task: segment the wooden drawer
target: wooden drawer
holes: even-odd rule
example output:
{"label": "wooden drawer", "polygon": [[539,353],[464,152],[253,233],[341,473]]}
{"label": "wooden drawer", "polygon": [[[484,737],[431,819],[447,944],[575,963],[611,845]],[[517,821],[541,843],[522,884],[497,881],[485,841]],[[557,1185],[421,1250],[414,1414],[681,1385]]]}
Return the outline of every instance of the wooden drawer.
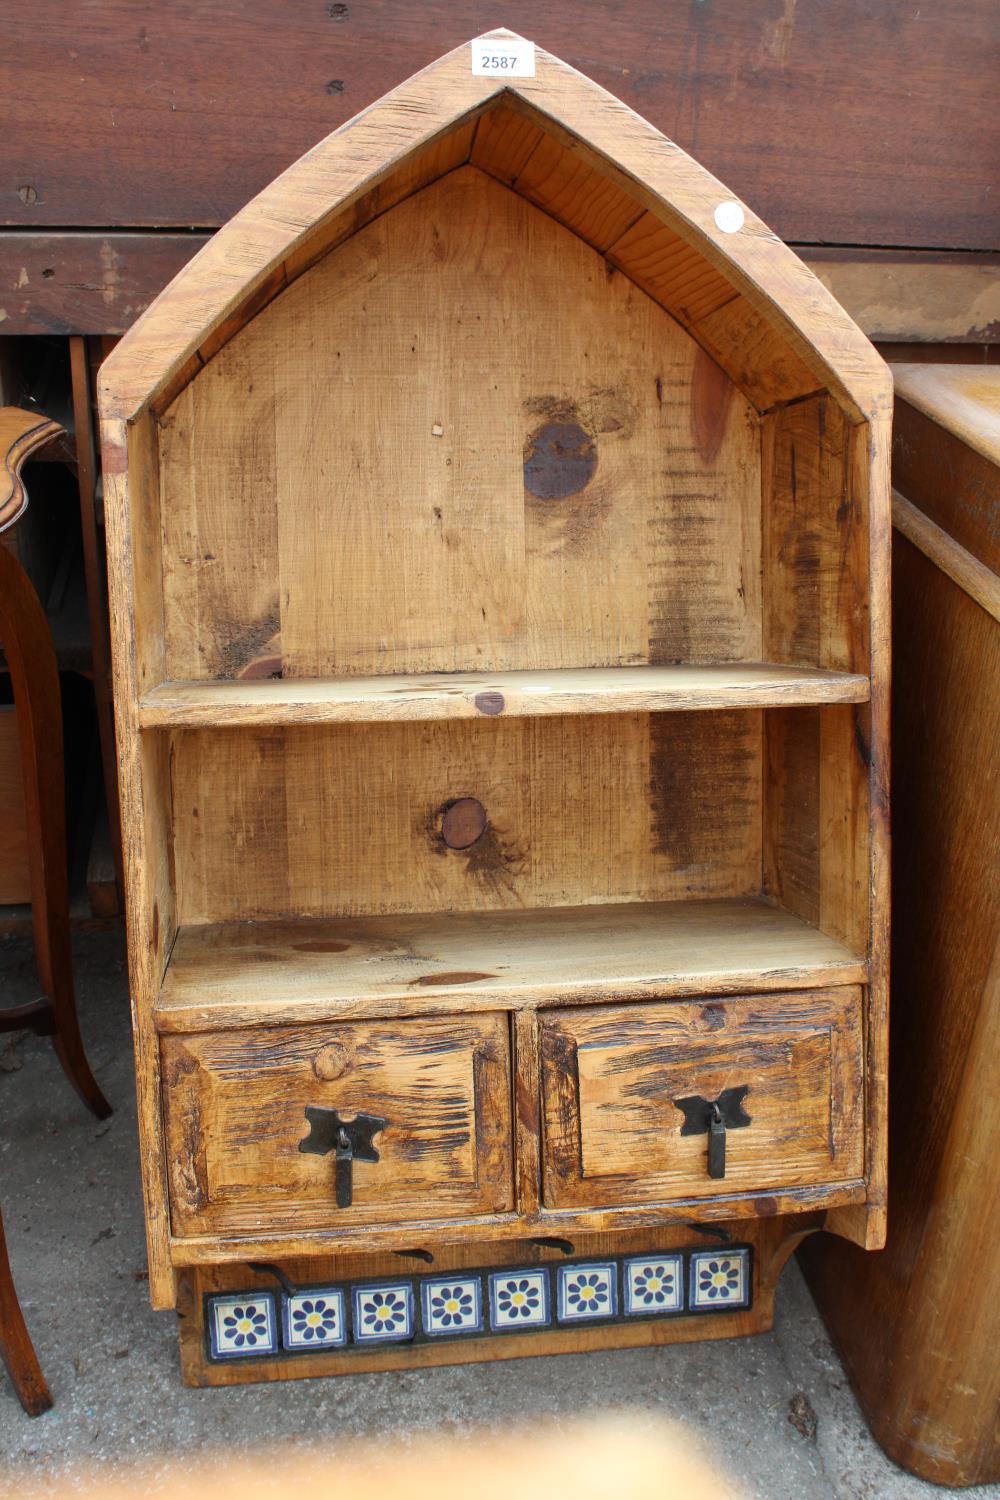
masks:
{"label": "wooden drawer", "polygon": [[[863,1172],[861,989],[847,987],[821,991],[712,1001],[554,1010],[541,1016],[543,1119],[543,1201],[547,1208],[608,1207],[821,1184],[860,1178]],[[708,1134],[682,1135],[686,1115],[674,1101],[697,1096],[713,1102],[725,1089],[748,1088],[743,1109],[751,1124],[727,1131],[725,1178],[717,1181],[708,1174]]]}
{"label": "wooden drawer", "polygon": [[[512,1203],[511,1123],[508,1019],[499,1012],[474,1016],[206,1033],[161,1039],[173,1233],[180,1234],[264,1232],[268,1234],[460,1217],[510,1210]],[[298,1148],[311,1134],[305,1111],[318,1107],[348,1118],[361,1113],[384,1118],[386,1126],[373,1137],[379,1160],[351,1163],[352,1205],[336,1206],[336,1154],[306,1154]]]}

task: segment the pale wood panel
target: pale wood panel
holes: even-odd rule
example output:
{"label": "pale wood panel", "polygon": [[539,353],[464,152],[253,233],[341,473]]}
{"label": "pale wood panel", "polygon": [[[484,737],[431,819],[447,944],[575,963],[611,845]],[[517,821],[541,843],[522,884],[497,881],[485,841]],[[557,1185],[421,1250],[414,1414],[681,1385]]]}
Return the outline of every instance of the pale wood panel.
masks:
{"label": "pale wood panel", "polygon": [[[697,659],[754,659],[760,655],[759,536],[759,441],[749,406],[676,324],[576,238],[471,166],[452,173],[368,226],[296,282],[223,350],[170,411],[181,431],[164,450],[164,483],[174,508],[167,575],[169,671],[180,678],[456,670],[479,664],[487,670]],[[543,472],[535,487],[577,488],[552,499],[525,488],[524,461],[540,444]],[[574,475],[556,448],[578,428],[584,472]],[[245,539],[212,528],[216,506],[231,529],[246,516]],[[280,649],[272,615],[280,579]]]}
{"label": "pale wood panel", "polygon": [[[163,1040],[165,1123],[170,1161],[173,1233],[235,1232],[268,1227],[301,1231],[505,1211],[512,1207],[511,1094],[508,1020],[495,1013],[444,1021],[380,1022],[206,1034]],[[343,1119],[362,1113],[386,1120],[373,1142],[379,1161],[353,1164],[353,1203],[340,1208],[335,1201],[335,1158],[298,1150],[310,1133],[305,1108],[335,1109]]]}
{"label": "pale wood panel", "polygon": [[[864,1169],[861,990],[847,988],[816,993],[680,1005],[545,1012],[540,1016],[543,1114],[543,1200],[550,1207],[666,1201],[673,1197],[709,1197],[754,1186],[762,1190],[853,1179]],[[707,1135],[681,1135],[685,1117],[673,1101],[694,1095],[712,1101],[726,1088],[748,1086],[745,1107],[752,1124],[726,1133],[726,1178],[711,1180],[707,1168]]]}
{"label": "pale wood panel", "polygon": [[392,171],[372,182],[368,190],[346,209],[338,209],[320,221],[296,246],[282,264],[285,281],[291,282],[319,258],[371,220],[465,162],[468,157],[477,126],[476,120],[457,125],[415,152]]}
{"label": "pale wood panel", "polygon": [[421,1220],[393,1226],[287,1231],[275,1237],[264,1230],[229,1236],[189,1235],[170,1240],[174,1267],[206,1266],[249,1261],[284,1261],[291,1257],[318,1257],[332,1254],[405,1251],[417,1246],[465,1243],[486,1246],[505,1236],[521,1236],[526,1239],[604,1232],[617,1233],[657,1225],[673,1227],[698,1223],[706,1225],[738,1221],[772,1220],[775,1216],[859,1208],[863,1212],[867,1189],[862,1178],[844,1182],[777,1189],[763,1195],[748,1191],[711,1198],[677,1198],[661,1205],[642,1204],[598,1209],[545,1210],[522,1217],[514,1213],[442,1220]]}
{"label": "pale wood panel", "polygon": [[234,341],[222,359],[213,362],[179,397],[160,422],[161,509],[163,532],[166,659],[172,671],[183,662],[185,675],[237,677],[248,670],[265,673],[280,664],[279,578],[277,570],[278,520],[274,497],[276,462],[276,396],[271,362],[257,358],[244,342]]}
{"label": "pale wood panel", "polygon": [[765,716],[764,890],[788,909],[858,952],[868,952],[870,939],[870,815],[869,766],[870,723],[866,714],[856,714],[851,708],[835,707],[794,713],[780,709]]}
{"label": "pale wood panel", "polygon": [[660,217],[645,211],[608,249],[608,258],[686,326],[690,326],[736,298],[738,294],[730,281],[691,245],[669,230]]}
{"label": "pale wood panel", "polygon": [[125,910],[136,1069],[142,1176],[152,1305],[158,1309],[174,1306],[175,1279],[169,1257],[169,1209],[160,1094],[159,1053],[153,1026],[152,1007],[176,933],[176,894],[173,871],[169,742],[165,735],[141,737],[138,725],[139,697],[164,676],[164,643],[161,522],[156,428],[152,416],[146,413],[129,427],[113,419],[102,422],[102,464],[107,545],[115,720],[126,892]]}
{"label": "pale wood panel", "polygon": [[502,1004],[530,1005],[615,998],[736,992],[747,989],[787,990],[864,979],[863,959],[783,909],[758,900],[581,906],[509,912],[427,913],[350,919],[281,921],[183,927],[178,935],[155,1012],[160,1032],[189,1031],[372,1015],[486,1009]]}
{"label": "pale wood panel", "polygon": [[756,374],[745,358],[744,312],[776,329],[776,350],[786,346],[796,360],[817,371],[817,386],[829,386],[855,417],[887,409],[892,399],[888,373],[865,339],[816,279],[748,210],[742,231],[728,236],[714,226],[714,208],[727,194],[724,186],[632,110],[539,48],[533,79],[501,80],[470,75],[468,47],[461,46],[404,84],[314,148],[229,223],[173,283],[169,297],[157,301],[115,353],[105,386],[104,415],[130,418],[145,405],[161,410],[201,365],[196,351],[228,319],[236,320],[244,307],[253,315],[261,289],[338,210],[348,208],[418,150],[498,104],[530,115],[531,123],[575,150],[695,247],[708,263],[729,277],[746,302],[719,341],[719,356],[737,379]]}
{"label": "pale wood panel", "polygon": [[490,717],[698,710],[867,700],[870,682],[863,676],[767,663],[727,663],[707,666],[684,664],[662,667],[568,669],[513,673],[450,673],[429,676],[165,683],[143,698],[140,709],[142,727],[264,725]]}
{"label": "pale wood panel", "polygon": [[869,602],[869,505],[866,474],[858,472],[852,449],[866,446],[866,434],[848,427],[836,405],[829,398],[817,398],[771,414],[763,422],[764,541],[763,546],[765,654],[784,661],[865,672],[870,666]]}
{"label": "pale wood panel", "polygon": [[766,316],[741,296],[702,316],[694,327],[695,336],[711,356],[719,361],[740,389],[758,410],[766,411],[780,403],[794,401],[823,389],[824,382],[811,360],[807,363]]}
{"label": "pale wood panel", "polygon": [[595,249],[602,252],[618,240],[643,213],[634,197],[576,152],[566,147],[549,134],[543,132],[540,140],[516,175],[512,185],[522,194],[571,229]]}
{"label": "pale wood panel", "polygon": [[[177,895],[184,922],[277,916],[479,909],[752,894],[759,890],[761,862],[761,714],[750,711],[678,714],[463,721],[450,724],[377,724],[360,737],[351,726],[306,727],[255,732],[179,730],[172,737],[173,807]],[[447,848],[440,823],[447,808],[459,798],[477,798],[486,813],[486,829],[469,849]]]}

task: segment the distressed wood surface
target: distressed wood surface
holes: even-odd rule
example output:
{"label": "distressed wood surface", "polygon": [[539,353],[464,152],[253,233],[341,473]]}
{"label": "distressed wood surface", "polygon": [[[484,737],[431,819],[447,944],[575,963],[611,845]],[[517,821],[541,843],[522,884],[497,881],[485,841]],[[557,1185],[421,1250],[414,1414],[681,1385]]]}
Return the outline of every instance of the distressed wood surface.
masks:
{"label": "distressed wood surface", "polygon": [[[1000,1215],[1000,1121],[994,1084],[1000,1033],[1000,799],[996,769],[1000,722],[1000,579],[979,559],[996,555],[996,521],[1000,511],[1000,447],[989,465],[990,427],[978,414],[1000,390],[991,372],[979,371],[966,387],[947,370],[930,368],[925,377],[903,368],[897,410],[906,410],[894,459],[897,528],[893,556],[895,810],[893,975],[894,995],[890,1115],[889,1238],[883,1255],[869,1259],[826,1237],[805,1260],[809,1278],[874,1433],[894,1461],[937,1485],[990,1485],[1000,1481],[996,1418],[1000,1395],[1000,1263],[993,1231]],[[920,495],[921,509],[902,497]]]}
{"label": "distressed wood surface", "polygon": [[766,663],[735,662],[706,665],[679,664],[667,667],[571,668],[501,673],[447,673],[409,677],[167,682],[143,697],[139,710],[142,728],[251,726],[337,722],[372,723],[387,720],[424,720],[508,716],[679,711],[864,701],[869,695],[869,680],[862,675]]}
{"label": "distressed wood surface", "polygon": [[[633,1204],[754,1189],[761,1191],[858,1178],[863,1170],[864,1146],[861,1100],[861,994],[856,988],[763,998],[733,998],[724,1002],[546,1012],[540,1017],[543,1200],[547,1208]],[[726,1131],[725,1184],[708,1177],[707,1135],[681,1135],[685,1117],[675,1100],[692,1096],[711,1101],[733,1087],[746,1087],[747,1126]]]}
{"label": "distressed wood surface", "polygon": [[[637,0],[610,21],[604,8],[509,0],[501,18],[618,95],[760,209],[784,240],[884,245],[996,248],[1000,243],[995,187],[998,141],[993,99],[1000,38],[992,0],[953,0],[945,9],[874,7],[859,0],[798,0],[798,4],[750,8],[736,0],[681,8]],[[88,6],[86,27],[77,26],[60,0],[7,0],[3,70],[8,149],[2,181],[3,222],[17,226],[210,226],[222,223],[320,137],[447,50],[495,23],[502,14],[483,0],[433,0],[416,10],[390,0],[339,7],[290,0],[278,11],[259,0],[232,9],[218,1],[165,10],[151,0],[101,0]]]}
{"label": "distressed wood surface", "polygon": [[[120,335],[126,332],[167,284],[208,241],[210,234],[191,230],[55,231],[40,228],[0,232],[0,310],[3,335]],[[860,249],[835,244],[817,245],[793,242],[792,247],[869,338],[880,343],[949,342],[949,358],[1000,343],[999,255],[983,251],[916,251],[908,249]]]}
{"label": "distressed wood surface", "polygon": [[[815,279],[749,211],[731,236],[714,219],[727,190],[624,105],[543,52],[532,80],[473,80],[463,46],[321,143],[216,236],[114,350],[101,375],[131,958],[153,1303],[169,1306],[184,1267],[437,1243],[827,1212],[836,1231],[874,1247],[884,1231],[887,433],[888,371]],[[759,1075],[804,1119],[802,1153],[755,1158],[759,1168],[731,1186],[621,1174],[618,1197],[548,1208],[536,1006],[602,1001],[701,997],[653,1009],[676,1026],[717,994],[769,1018]],[[468,1152],[492,1117],[503,1170],[443,1169],[445,1214],[412,1193],[403,1212],[359,1203],[335,1222],[271,1146],[267,1118],[290,1107],[275,1049],[304,1074],[297,1038],[357,1026],[394,1036],[368,1092],[392,1094],[412,1135],[419,1101],[407,1047],[491,1024],[503,1032],[503,1109],[483,1104],[454,1048],[438,1064]],[[810,1003],[831,1014],[824,1052],[794,1022]],[[654,699],[622,696],[634,670]]]}
{"label": "distressed wood surface", "polygon": [[1000,258],[995,249],[1000,241],[999,231],[992,252],[977,252],[849,248],[841,246],[796,246],[799,254],[871,340],[881,343],[920,342],[950,344],[949,357],[963,344],[995,346],[1000,340]]}
{"label": "distressed wood surface", "polygon": [[[167,672],[174,678],[305,677],[658,662],[748,660],[760,654],[760,603],[755,560],[759,522],[759,456],[752,413],[740,396],[665,313],[566,230],[472,167],[464,166],[366,226],[274,300],[189,384],[162,421],[161,462]],[[696,568],[681,609],[675,598],[685,568]]]}
{"label": "distressed wood surface", "polygon": [[792,1214],[827,1213],[827,1226],[833,1213],[864,1212],[867,1185],[861,1177],[844,1183],[776,1189],[762,1195],[754,1191],[704,1197],[679,1198],[663,1203],[596,1209],[543,1210],[536,1214],[481,1214],[474,1218],[420,1219],[384,1226],[371,1224],[324,1230],[286,1229],[277,1234],[262,1231],[237,1234],[186,1235],[168,1240],[168,1249],[177,1275],[186,1267],[206,1266],[346,1254],[377,1254],[411,1250],[415,1246],[457,1244],[485,1246],[485,1255],[498,1238],[519,1238],[524,1241],[593,1233],[624,1233],[640,1229],[666,1231],[694,1224],[708,1226],[737,1219],[747,1223]]}
{"label": "distressed wood surface", "polygon": [[[170,1163],[173,1233],[332,1230],[398,1222],[505,1212],[513,1207],[510,1100],[511,1088],[508,1024],[503,1013],[405,1023],[375,1022],[223,1033],[211,1032],[163,1041],[165,1125]],[[343,1119],[362,1113],[386,1120],[374,1141],[378,1162],[353,1162],[353,1203],[342,1208],[336,1204],[334,1156],[300,1152],[300,1142],[310,1134],[305,1108],[335,1109]]]}
{"label": "distressed wood surface", "polygon": [[762,901],[685,901],[502,912],[439,913],[332,921],[282,921],[184,927],[179,932],[156,1006],[157,1027],[167,1032],[392,1013],[398,1015],[490,1009],[502,1003],[529,1004],[740,991],[748,986],[777,991],[865,978],[863,959],[785,911]]}
{"label": "distressed wood surface", "polygon": [[[663,254],[693,252],[678,279],[667,277],[667,308],[684,323],[760,409],[828,387],[856,418],[887,411],[892,397],[887,371],[864,337],[802,263],[747,209],[739,233],[727,234],[715,224],[715,209],[728,195],[724,186],[610,94],[544,51],[537,51],[535,77],[504,82],[470,76],[468,46],[461,45],[315,147],[225,226],[122,341],[106,366],[104,414],[129,419],[147,405],[161,413],[226,339],[328,248],[373,211],[365,197],[398,169],[407,173],[456,133],[461,138],[478,115],[498,108],[526,115],[533,129],[552,139],[551,150],[576,153],[584,171],[627,191],[636,205],[636,223],[644,212],[652,214]],[[573,219],[578,199],[564,193],[565,175],[556,172],[549,187],[533,185],[538,206],[568,214],[575,228],[605,239],[606,215]],[[651,250],[644,237],[638,245],[606,247],[615,264],[641,278]],[[729,302],[722,290],[706,304],[688,305],[687,288],[714,271],[733,289]],[[475,133],[469,140],[480,168],[486,167]],[[496,149],[485,146],[492,164]]]}
{"label": "distressed wood surface", "polygon": [[[757,894],[761,885],[761,710],[678,714],[462,720],[454,723],[372,725],[361,734],[351,725],[245,731],[173,730],[170,749],[174,874],[180,920],[186,924],[254,918],[477,910]],[[443,822],[454,802],[466,797],[479,802],[486,815],[482,834],[467,848],[447,847]]]}

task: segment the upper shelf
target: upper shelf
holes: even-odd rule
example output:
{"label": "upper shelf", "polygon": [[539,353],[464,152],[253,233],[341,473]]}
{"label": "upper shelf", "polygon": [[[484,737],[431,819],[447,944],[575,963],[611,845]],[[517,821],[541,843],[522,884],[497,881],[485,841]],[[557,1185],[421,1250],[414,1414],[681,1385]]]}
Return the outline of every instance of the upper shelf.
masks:
{"label": "upper shelf", "polygon": [[144,728],[276,725],[450,719],[501,715],[530,716],[772,707],[866,702],[871,691],[866,676],[774,663],[733,663],[534,670],[496,673],[472,672],[337,679],[273,679],[162,683],[141,699],[140,724]]}

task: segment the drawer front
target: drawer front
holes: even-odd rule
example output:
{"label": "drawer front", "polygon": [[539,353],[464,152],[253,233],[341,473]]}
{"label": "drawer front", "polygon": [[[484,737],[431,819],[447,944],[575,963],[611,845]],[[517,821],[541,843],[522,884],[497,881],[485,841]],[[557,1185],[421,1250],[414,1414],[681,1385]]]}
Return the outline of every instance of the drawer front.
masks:
{"label": "drawer front", "polygon": [[[267,1234],[438,1219],[508,1211],[512,1204],[509,1031],[506,1015],[488,1012],[476,1016],[320,1026],[284,1027],[161,1038],[164,1109],[169,1158],[172,1224],[174,1234],[263,1232]],[[379,1161],[354,1158],[348,1165],[351,1203],[337,1206],[338,1153],[300,1152],[301,1141],[334,1147],[337,1130],[326,1141],[333,1110],[342,1121],[362,1114],[386,1121],[370,1139]],[[320,1125],[315,1130],[306,1117],[307,1108]]]}
{"label": "drawer front", "polygon": [[[861,989],[840,988],[827,991],[629,1007],[573,1008],[543,1013],[540,1019],[543,1105],[543,1197],[546,1208],[613,1207],[843,1181],[863,1176]],[[732,1120],[748,1116],[751,1123],[725,1130],[725,1175],[720,1180],[709,1175],[709,1108],[726,1091],[746,1088],[741,1107],[738,1093],[722,1101]]]}

